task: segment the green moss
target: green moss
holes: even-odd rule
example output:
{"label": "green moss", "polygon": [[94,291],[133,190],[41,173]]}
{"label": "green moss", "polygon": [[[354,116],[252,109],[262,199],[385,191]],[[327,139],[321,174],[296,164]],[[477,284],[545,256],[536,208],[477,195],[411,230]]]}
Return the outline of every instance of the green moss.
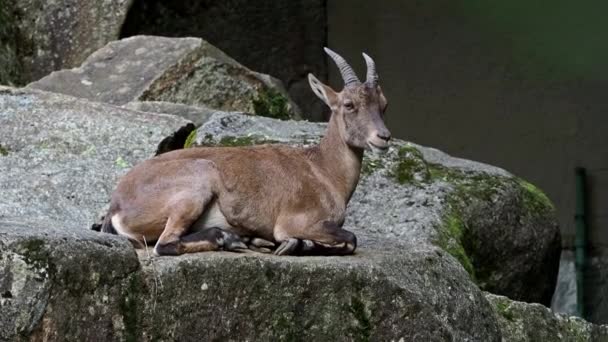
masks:
{"label": "green moss", "polygon": [[501,300],[496,302],[495,303],[495,308],[496,310],[501,316],[510,321],[514,321],[515,317],[514,313],[510,310],[510,304],[506,301]]}
{"label": "green moss", "polygon": [[260,90],[259,95],[252,100],[255,114],[261,116],[284,120],[289,120],[291,116],[288,110],[288,99],[279,92],[270,88],[267,88]]}
{"label": "green moss", "polygon": [[124,169],[129,167],[129,163],[125,161],[122,157],[123,156],[118,156],[115,161],[115,165],[120,168]]}
{"label": "green moss", "polygon": [[401,147],[398,151],[397,156],[397,161],[391,172],[392,175],[399,184],[417,184],[420,182],[425,182],[429,180],[430,176],[429,170],[426,162],[421,152],[417,149],[411,146],[406,145]]}
{"label": "green moss", "polygon": [[369,175],[373,173],[377,170],[382,168],[383,166],[382,161],[379,159],[373,159],[369,158],[364,155],[361,168],[361,173],[365,175]]}
{"label": "green moss", "polygon": [[3,147],[0,143],[0,156],[7,156],[9,152],[7,148]]}
{"label": "green moss", "polygon": [[444,219],[442,227],[439,228],[438,238],[434,243],[457,259],[464,268],[469,274],[474,281],[476,279],[475,270],[471,261],[463,245],[463,239],[465,236],[465,230],[466,228],[458,214],[450,214]]}
{"label": "green moss", "polygon": [[213,135],[206,133],[202,140],[200,144],[196,146],[215,147],[221,146],[225,147],[229,147],[252,146],[256,145],[278,143],[278,141],[266,138],[266,137],[257,135],[243,136],[238,137],[234,136],[225,136],[218,140],[213,137]]}
{"label": "green moss", "polygon": [[522,179],[518,179],[519,183],[524,190],[523,197],[523,202],[526,207],[530,210],[534,212],[543,212],[548,210],[552,211],[554,210],[554,206],[550,199],[538,188],[534,185]]}
{"label": "green moss", "polygon": [[188,136],[185,141],[184,144],[184,148],[190,148],[196,140],[197,136],[197,130],[193,130]]}
{"label": "green moss", "polygon": [[370,316],[362,300],[356,296],[352,296],[349,308],[350,313],[351,313],[357,322],[357,325],[353,329],[353,336],[355,341],[370,341],[371,337],[371,333],[372,327]]}

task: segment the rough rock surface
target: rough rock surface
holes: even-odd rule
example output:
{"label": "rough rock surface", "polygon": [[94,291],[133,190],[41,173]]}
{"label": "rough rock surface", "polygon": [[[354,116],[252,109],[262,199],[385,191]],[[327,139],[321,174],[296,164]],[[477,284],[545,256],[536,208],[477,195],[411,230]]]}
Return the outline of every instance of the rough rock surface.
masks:
{"label": "rough rock surface", "polygon": [[157,101],[136,101],[130,102],[121,107],[144,112],[168,114],[179,116],[194,123],[196,127],[200,126],[210,118],[215,113],[219,111],[217,110],[202,106],[192,106],[176,103]]}
{"label": "rough rock surface", "polygon": [[318,101],[308,85],[307,74],[312,72],[323,81],[327,80],[327,65],[323,49],[327,44],[326,0],[299,0],[285,1],[263,0],[216,0],[194,1],[152,0],[135,0],[123,26],[122,37],[145,34],[150,35],[178,37],[190,36],[203,38],[249,68],[276,77],[282,81],[294,101],[301,107],[306,118],[318,121],[323,120],[324,105]]}
{"label": "rough rock surface", "polygon": [[504,341],[515,342],[560,341],[608,341],[608,325],[595,325],[577,317],[556,314],[544,306],[536,304],[530,304],[521,302],[513,301],[505,297],[486,293],[485,295],[489,302],[493,305],[495,315],[499,324]]}
{"label": "rough rock surface", "polygon": [[58,341],[71,340],[135,341],[164,340],[337,340],[455,340],[500,341],[500,334],[490,306],[476,287],[468,281],[468,276],[448,254],[431,246],[411,246],[400,255],[363,249],[356,257],[296,257],[252,256],[223,253],[210,253],[177,257],[150,258],[142,252],[140,266],[136,254],[126,241],[115,236],[103,235],[84,230],[50,225],[19,224],[0,221],[0,309],[0,340],[26,339]]}
{"label": "rough rock surface", "polygon": [[556,287],[551,304],[551,308],[553,311],[569,315],[577,315],[577,295],[576,272],[574,252],[569,250],[562,250],[560,258],[560,263],[558,277]]}
{"label": "rough rock surface", "polygon": [[27,86],[31,88],[45,90],[117,105],[123,105],[133,101],[160,101],[207,107],[230,111],[238,111],[280,118],[299,118],[299,109],[289,98],[279,80],[249,70],[204,40],[197,38],[172,38],[148,36],[137,36],[110,43],[94,53],[78,68],[57,71]]}
{"label": "rough rock surface", "polygon": [[134,164],[153,155],[157,143],[189,121],[173,116],[142,113],[56,94],[0,87],[0,144],[6,152],[5,156],[0,155],[0,187],[2,194],[0,201],[0,220],[43,222],[48,225],[82,228],[98,219],[99,212],[106,203],[118,177]]}
{"label": "rough rock surface", "polygon": [[[543,217],[544,207],[531,210],[524,202],[532,199],[519,182],[503,170],[450,157],[438,151],[397,141],[384,158],[366,158],[363,178],[351,204],[346,225],[361,238],[357,255],[346,257],[283,257],[218,253],[152,258],[146,250],[136,253],[124,238],[87,231],[107,202],[117,177],[133,164],[151,155],[159,141],[189,122],[179,117],[135,111],[46,92],[0,88],[0,142],[4,152],[0,154],[0,186],[3,191],[0,205],[0,340],[186,340],[195,339],[250,340],[406,340],[508,341],[512,332],[502,328],[494,310],[472,279],[477,279],[476,249],[464,249],[464,241],[476,231],[469,226],[444,229],[446,212],[466,222],[468,214],[451,201],[463,197],[472,208],[491,200],[499,213],[501,202],[492,198],[522,196],[520,206],[508,207],[523,223],[502,228],[521,234],[532,228],[523,222],[530,217]],[[323,125],[273,120],[235,114],[216,113],[199,129],[197,139],[204,144],[247,144],[269,138],[258,135],[276,132],[272,139],[296,142],[316,140]],[[536,265],[552,226],[550,218],[546,224],[534,226],[536,249],[518,262]],[[488,197],[458,193],[457,188],[469,184],[466,179],[482,184],[479,172],[496,181]],[[483,241],[494,247],[513,248],[513,244],[507,241]],[[474,267],[464,267],[467,259]]]}
{"label": "rough rock surface", "polygon": [[[551,202],[532,185],[498,168],[449,156],[437,150],[395,140],[387,155],[378,158],[366,155],[359,185],[349,204],[345,226],[355,232],[362,246],[373,244],[388,246],[400,246],[404,243],[432,243],[440,246],[456,257],[482,289],[527,302],[539,302],[549,305],[554,289],[558,272],[560,251],[560,237]],[[281,122],[264,118],[249,117],[233,113],[217,113],[197,130],[196,145],[216,144],[233,145],[269,142],[308,143],[316,141],[325,128],[324,124],[301,122]]]}
{"label": "rough rock surface", "polygon": [[19,84],[38,79],[57,69],[73,67],[79,64],[93,52],[118,37],[132,0],[120,0],[98,1],[68,0],[47,1],[43,0],[0,0],[0,12],[6,12],[6,16],[0,15],[0,36],[3,36],[0,45],[0,50],[5,47],[6,51],[0,51],[0,67],[4,70],[9,67],[18,70],[5,79],[0,78],[0,83],[9,82]]}
{"label": "rough rock surface", "polygon": [[585,300],[586,318],[590,321],[596,323],[608,324],[608,275],[606,271],[608,268],[608,249],[604,248],[596,248],[593,255],[589,256],[588,264],[585,273],[584,285],[586,286]]}

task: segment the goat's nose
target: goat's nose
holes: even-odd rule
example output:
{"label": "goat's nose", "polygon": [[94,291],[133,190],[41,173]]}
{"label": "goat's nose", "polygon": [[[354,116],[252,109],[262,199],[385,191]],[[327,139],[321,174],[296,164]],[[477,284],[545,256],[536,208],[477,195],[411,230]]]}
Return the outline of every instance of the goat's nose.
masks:
{"label": "goat's nose", "polygon": [[389,132],[383,132],[381,133],[377,133],[377,137],[387,142],[390,140],[391,136]]}

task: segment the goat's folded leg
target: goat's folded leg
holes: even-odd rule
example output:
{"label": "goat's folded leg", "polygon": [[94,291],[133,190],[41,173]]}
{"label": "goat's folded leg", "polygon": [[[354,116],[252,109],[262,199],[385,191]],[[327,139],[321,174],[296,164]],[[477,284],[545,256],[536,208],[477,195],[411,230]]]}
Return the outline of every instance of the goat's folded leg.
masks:
{"label": "goat's folded leg", "polygon": [[357,240],[355,234],[342,228],[336,223],[329,221],[322,221],[314,225],[290,234],[289,229],[284,232],[292,236],[283,240],[280,245],[274,253],[277,255],[346,255],[353,254],[357,245]]}
{"label": "goat's folded leg", "polygon": [[283,241],[280,245],[274,252],[275,255],[292,255],[297,253],[299,249],[300,244],[300,240],[296,238],[290,238],[288,239]]}
{"label": "goat's folded leg", "polygon": [[254,238],[248,238],[244,239],[244,241],[247,245],[249,249],[255,252],[267,254],[272,252],[275,246],[276,246],[274,242],[260,238],[256,237],[252,237]]}

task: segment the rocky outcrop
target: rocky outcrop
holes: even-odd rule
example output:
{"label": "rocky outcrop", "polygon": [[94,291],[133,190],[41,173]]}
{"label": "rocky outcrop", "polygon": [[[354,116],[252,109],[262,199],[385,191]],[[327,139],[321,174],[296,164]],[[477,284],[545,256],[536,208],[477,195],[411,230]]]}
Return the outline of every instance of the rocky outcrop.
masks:
{"label": "rocky outcrop", "polygon": [[206,40],[249,68],[276,77],[281,80],[287,89],[291,98],[302,108],[306,118],[318,121],[322,120],[325,107],[310,90],[307,78],[307,73],[313,73],[322,81],[327,80],[327,65],[323,49],[327,44],[326,0],[296,0],[288,1],[258,0],[254,2],[246,0],[209,0],[205,1],[135,0],[123,26],[122,37],[145,34],[174,37],[199,37]]}
{"label": "rocky outcrop", "polygon": [[608,341],[608,325],[595,325],[577,317],[556,314],[547,308],[541,305],[513,301],[505,297],[486,293],[486,297],[493,307],[495,316],[498,322],[504,341],[517,342],[556,341]]}
{"label": "rocky outcrop", "polygon": [[585,270],[584,281],[585,290],[584,299],[585,303],[586,317],[589,321],[597,323],[608,324],[608,275],[606,271],[608,268],[608,249],[604,248],[595,248],[592,255],[589,257],[587,266]]}
{"label": "rocky outcrop", "polygon": [[[504,289],[520,289],[517,284],[529,282],[530,296],[526,300],[542,301],[545,290],[554,286],[554,275],[550,274],[556,229],[549,204],[534,188],[501,169],[448,156],[439,151],[397,140],[385,157],[365,156],[362,180],[348,208],[346,227],[357,233],[360,248],[353,257],[277,257],[269,255],[206,253],[176,257],[152,257],[146,250],[136,253],[124,238],[86,230],[102,213],[117,178],[132,165],[152,155],[159,142],[190,122],[175,116],[135,111],[62,95],[32,90],[0,89],[0,143],[4,151],[0,156],[0,284],[0,340],[213,340],[456,340],[493,341],[509,340],[513,332],[503,326],[493,307],[476,284],[486,289],[493,279],[514,283]],[[243,145],[273,141],[307,145],[317,140],[325,125],[294,121],[281,121],[232,113],[214,113],[190,139],[204,145]],[[485,249],[499,249],[498,260],[479,260]],[[480,229],[493,229],[501,239],[487,239]],[[511,261],[527,265],[523,271],[514,274]],[[482,215],[496,217],[492,224],[474,217]],[[485,278],[484,265],[493,265],[491,278]],[[533,234],[535,248],[525,244]],[[504,258],[508,250],[516,261]],[[523,236],[516,238],[504,235],[508,232]]]}
{"label": "rocky outcrop", "polygon": [[49,226],[82,228],[96,220],[115,184],[116,178],[136,163],[153,155],[157,143],[189,121],[173,116],[142,113],[56,94],[33,91],[17,90],[0,87],[0,145],[6,150],[6,155],[0,157],[0,186],[2,193],[0,204],[0,220],[10,220],[20,222],[41,222]]}
{"label": "rocky outcrop", "polygon": [[[498,168],[449,156],[437,150],[395,140],[387,155],[381,157],[365,156],[361,179],[348,208],[345,225],[356,233],[361,245],[378,244],[380,249],[412,242],[423,244],[431,243],[442,247],[457,259],[481,288],[519,300],[549,304],[554,290],[559,265],[560,237],[552,205],[543,193],[532,185]],[[197,130],[196,145],[243,145],[273,142],[304,144],[315,142],[325,128],[325,124],[280,122],[272,120],[224,113],[215,115]]]}
{"label": "rocky outcrop", "polygon": [[299,109],[290,99],[279,81],[267,75],[256,73],[243,66],[204,40],[196,38],[171,38],[147,36],[137,36],[110,43],[93,54],[78,68],[54,72],[40,80],[29,84],[29,88],[55,92],[116,105],[124,105],[133,101],[159,101],[208,107],[218,110],[239,111],[282,119],[299,118]]}
{"label": "rocky outcrop", "polygon": [[165,114],[169,114],[181,117],[187,120],[192,121],[195,126],[198,127],[208,120],[214,113],[218,112],[218,110],[202,106],[192,106],[176,103],[157,101],[136,101],[130,102],[121,107],[144,112]]}
{"label": "rocky outcrop", "polygon": [[[2,38],[0,46],[0,84],[12,83],[21,84],[38,79],[57,69],[73,67],[81,63],[85,58],[108,42],[118,38],[128,10],[131,6],[132,0],[91,1],[71,0],[48,1],[42,0],[26,0],[22,1],[0,0],[0,34]],[[17,71],[2,77],[7,67]]]}

